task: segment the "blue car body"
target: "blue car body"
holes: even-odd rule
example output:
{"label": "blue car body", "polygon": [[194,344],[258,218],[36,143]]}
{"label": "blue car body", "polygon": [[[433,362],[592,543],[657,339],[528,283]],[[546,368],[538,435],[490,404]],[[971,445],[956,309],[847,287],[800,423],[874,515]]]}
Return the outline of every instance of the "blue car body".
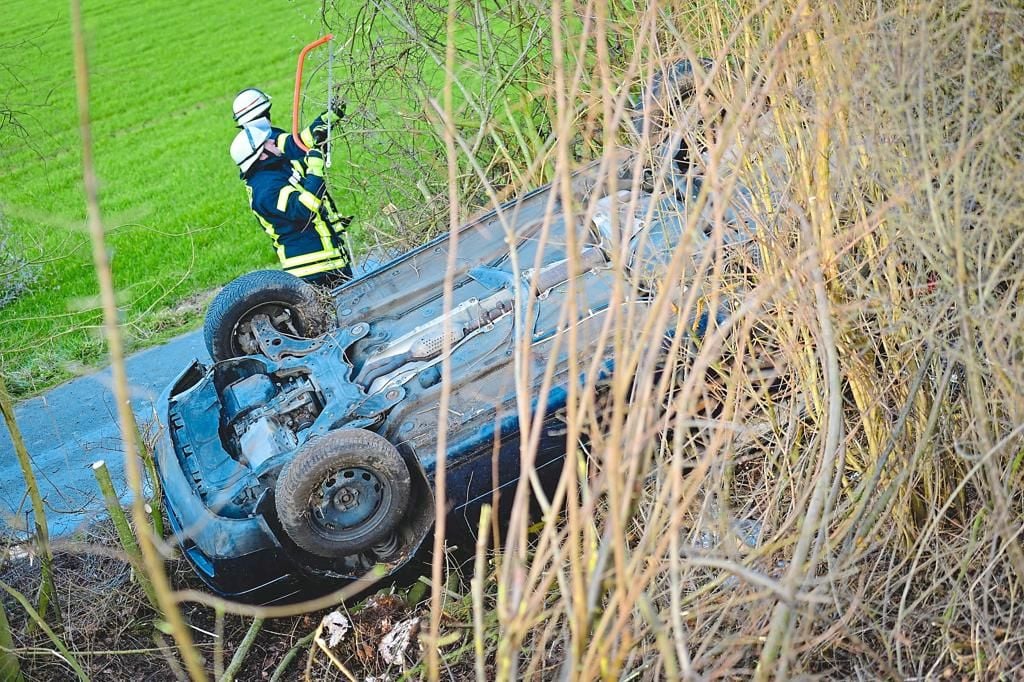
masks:
{"label": "blue car body", "polygon": [[[687,223],[687,210],[700,188],[700,178],[679,161],[680,138],[670,136],[643,157],[628,152],[608,171],[597,161],[572,176],[572,215],[551,186],[543,187],[481,215],[453,235],[445,234],[332,291],[331,329],[312,339],[281,338],[279,347],[206,365],[194,361],[166,390],[159,403],[162,428],[157,457],[168,514],[185,554],[205,582],[218,594],[254,602],[294,598],[318,584],[361,576],[376,563],[395,573],[414,556],[433,526],[439,425],[446,428],[447,509],[452,523],[472,522],[480,505],[520,478],[520,390],[527,390],[530,416],[543,424],[534,467],[557,473],[567,445],[559,410],[565,406],[570,385],[593,379],[572,366],[605,376],[614,372],[615,360],[606,327],[610,306],[630,306],[645,315],[662,277],[680,247],[693,262],[708,238],[697,219]],[[282,529],[273,507],[274,484],[282,469],[305,443],[339,429],[369,429],[396,446],[411,473],[410,500],[397,532],[397,548],[386,557],[369,554],[327,558],[299,549]],[[700,335],[710,319],[706,310],[683,325]],[[445,317],[444,293],[446,272],[453,286],[451,312]],[[740,210],[730,207],[728,219],[744,233]],[[449,389],[448,416],[440,419],[441,392]],[[630,282],[628,296],[613,295],[617,280]],[[565,340],[570,326],[575,331],[575,347]],[[658,173],[657,186],[639,176]],[[456,250],[454,270],[447,270],[452,248]],[[442,375],[445,348],[450,371]]]}

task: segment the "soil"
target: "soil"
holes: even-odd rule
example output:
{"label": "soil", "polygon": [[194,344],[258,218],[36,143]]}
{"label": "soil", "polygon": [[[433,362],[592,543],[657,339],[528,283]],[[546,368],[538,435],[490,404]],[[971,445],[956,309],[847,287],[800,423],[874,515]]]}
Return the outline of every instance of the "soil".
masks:
{"label": "soil", "polygon": [[[110,523],[100,523],[73,539],[57,541],[54,546],[54,575],[61,618],[48,614],[47,621],[93,680],[165,681],[179,679],[180,661],[171,638],[156,630],[156,616],[131,574]],[[423,590],[414,588],[401,592],[389,587],[357,604],[337,607],[352,626],[331,654],[361,681],[370,677],[394,679],[404,671],[383,661],[378,648],[382,639],[400,622],[419,616],[424,623],[429,617],[416,602]],[[316,629],[330,609],[289,618],[266,620],[235,680],[269,680],[290,650]],[[28,628],[28,615],[16,600],[5,593],[0,593],[12,627],[15,646],[26,681],[59,681],[76,679],[72,669],[57,656],[53,645],[45,633]],[[218,625],[214,610],[189,602],[182,611],[209,674],[216,669]],[[347,678],[319,647],[304,645],[279,679],[286,681],[304,680],[307,669],[314,680],[343,680]],[[38,558],[30,555],[13,558],[9,547],[6,556],[0,548],[0,581],[34,600],[40,578]],[[222,622],[222,666],[226,666],[251,625],[251,619],[227,615]],[[167,563],[174,588],[203,588],[185,561],[179,558]],[[415,631],[406,653],[406,670],[418,664],[421,654]],[[472,677],[472,663],[462,672]],[[465,678],[456,670],[455,680]]]}

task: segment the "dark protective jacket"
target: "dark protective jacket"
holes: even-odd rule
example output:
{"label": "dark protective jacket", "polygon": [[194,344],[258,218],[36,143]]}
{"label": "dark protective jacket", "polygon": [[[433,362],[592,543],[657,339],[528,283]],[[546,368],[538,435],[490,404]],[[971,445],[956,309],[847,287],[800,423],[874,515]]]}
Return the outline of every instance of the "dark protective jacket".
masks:
{"label": "dark protective jacket", "polygon": [[284,270],[307,280],[317,280],[325,274],[344,270],[349,261],[343,238],[345,220],[337,216],[324,200],[326,187],[323,177],[307,170],[304,163],[285,156],[256,162],[243,177],[249,197],[250,206],[262,227],[272,239],[275,250]]}
{"label": "dark protective jacket", "polygon": [[[306,150],[299,146],[290,132],[271,126],[271,135],[277,147],[283,151],[295,170],[302,174],[306,174],[305,158]],[[299,132],[299,137],[307,148],[323,149],[328,137],[327,111],[317,117],[305,128]],[[339,230],[347,226],[351,222],[352,216],[342,216],[329,192],[325,190],[323,196],[323,201],[328,213],[328,223],[340,225]]]}

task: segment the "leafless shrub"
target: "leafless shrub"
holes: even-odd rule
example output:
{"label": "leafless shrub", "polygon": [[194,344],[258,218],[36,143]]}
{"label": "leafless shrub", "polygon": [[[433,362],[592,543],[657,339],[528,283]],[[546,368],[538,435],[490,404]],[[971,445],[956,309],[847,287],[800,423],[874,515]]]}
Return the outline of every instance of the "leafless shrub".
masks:
{"label": "leafless shrub", "polygon": [[38,281],[40,273],[40,266],[24,256],[15,237],[8,232],[2,215],[0,215],[0,260],[0,308],[11,303],[24,294],[30,291],[34,284]]}

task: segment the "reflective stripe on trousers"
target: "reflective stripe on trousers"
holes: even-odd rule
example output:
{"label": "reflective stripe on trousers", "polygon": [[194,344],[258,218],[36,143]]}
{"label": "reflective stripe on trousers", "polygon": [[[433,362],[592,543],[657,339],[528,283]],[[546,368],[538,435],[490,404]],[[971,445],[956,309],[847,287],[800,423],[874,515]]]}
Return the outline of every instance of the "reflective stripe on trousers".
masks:
{"label": "reflective stripe on trousers", "polygon": [[344,257],[339,257],[303,266],[298,266],[292,267],[284,266],[284,270],[298,277],[304,277],[330,271],[341,270],[348,264]]}

